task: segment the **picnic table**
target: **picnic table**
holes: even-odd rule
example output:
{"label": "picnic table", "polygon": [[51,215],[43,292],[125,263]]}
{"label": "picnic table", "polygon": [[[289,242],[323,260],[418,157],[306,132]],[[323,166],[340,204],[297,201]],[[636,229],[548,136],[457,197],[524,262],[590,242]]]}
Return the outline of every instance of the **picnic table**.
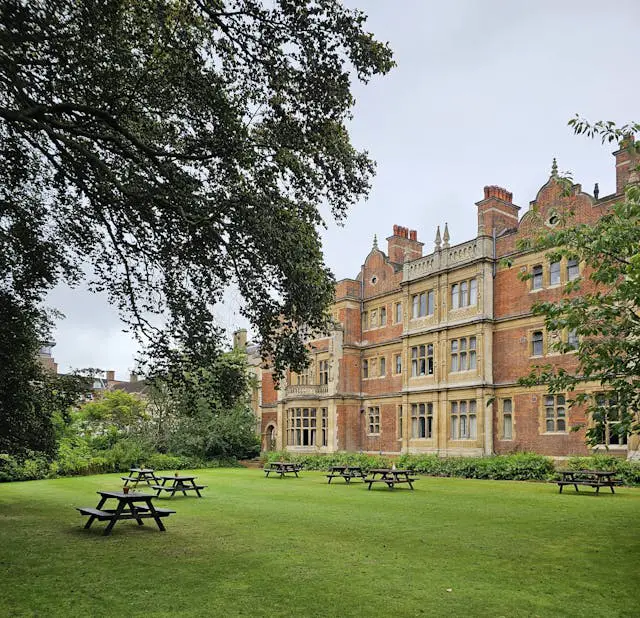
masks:
{"label": "picnic table", "polygon": [[562,479],[555,481],[559,487],[559,493],[562,493],[563,487],[567,485],[573,485],[576,492],[579,492],[578,485],[587,486],[595,487],[595,493],[598,494],[600,487],[609,487],[614,494],[614,486],[621,482],[613,478],[615,472],[611,471],[593,470],[561,470]]}
{"label": "picnic table", "polygon": [[296,477],[298,477],[298,473],[302,468],[300,464],[289,462],[268,462],[264,468],[265,476],[269,478],[269,474],[273,472],[279,474],[282,479],[286,474],[291,473],[295,474]]}
{"label": "picnic table", "polygon": [[389,489],[393,489],[395,485],[407,483],[413,491],[413,482],[419,480],[415,477],[411,476],[414,471],[391,468],[381,468],[379,469],[373,469],[369,470],[370,477],[364,479],[364,482],[368,484],[369,491],[374,483],[385,483]]}
{"label": "picnic table", "polygon": [[156,490],[158,496],[164,491],[170,493],[172,498],[176,492],[181,492],[186,496],[188,491],[195,491],[198,497],[202,497],[200,490],[205,488],[207,486],[196,484],[195,479],[198,477],[191,475],[177,475],[167,476],[160,475],[155,477],[160,481],[156,485],[152,485],[152,489]]}
{"label": "picnic table", "polygon": [[158,482],[153,469],[141,468],[131,468],[130,471],[129,476],[121,476],[122,480],[125,481],[125,486],[128,486],[129,482],[131,482],[133,487],[137,487],[138,483],[146,481],[147,485],[157,484]]}
{"label": "picnic table", "polygon": [[359,478],[364,481],[366,477],[360,466],[337,465],[339,466],[331,466],[329,474],[326,475],[328,479],[328,484],[331,484],[332,478],[343,478],[348,485],[353,478]]}
{"label": "picnic table", "polygon": [[[101,498],[96,508],[88,507],[75,507],[83,515],[90,516],[84,527],[88,530],[95,520],[109,522],[102,535],[106,536],[110,534],[117,521],[134,519],[140,526],[144,525],[142,519],[153,518],[161,532],[166,530],[161,519],[176,512],[172,510],[154,507],[152,500],[155,496],[151,494],[117,491],[97,491]],[[117,507],[107,509],[103,508],[106,502],[111,499],[117,500]]]}

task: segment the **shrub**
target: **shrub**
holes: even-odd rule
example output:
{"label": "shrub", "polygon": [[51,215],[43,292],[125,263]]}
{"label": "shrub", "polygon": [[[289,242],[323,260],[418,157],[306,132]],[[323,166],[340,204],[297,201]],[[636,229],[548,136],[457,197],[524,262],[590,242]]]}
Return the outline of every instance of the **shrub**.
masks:
{"label": "shrub", "polygon": [[631,461],[610,455],[596,455],[587,457],[570,457],[565,467],[571,470],[581,470],[585,469],[611,471],[616,472],[615,477],[620,480],[626,485],[640,485],[640,462]]}
{"label": "shrub", "polygon": [[6,454],[0,454],[0,482],[19,481],[34,480],[47,478],[51,471],[49,459],[42,453],[28,451],[23,458],[19,458]]}

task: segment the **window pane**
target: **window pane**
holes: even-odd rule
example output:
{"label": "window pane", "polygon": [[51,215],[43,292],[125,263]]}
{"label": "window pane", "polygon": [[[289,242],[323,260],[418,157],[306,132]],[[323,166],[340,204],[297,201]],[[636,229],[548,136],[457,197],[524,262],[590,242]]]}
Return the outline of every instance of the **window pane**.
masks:
{"label": "window pane", "polygon": [[398,323],[402,321],[402,304],[397,302],[396,307],[396,323]]}
{"label": "window pane", "polygon": [[567,262],[567,276],[568,280],[573,280],[579,276],[579,272],[578,261],[575,259],[569,259]]}
{"label": "window pane", "polygon": [[456,310],[459,306],[459,285],[455,283],[452,287],[452,297],[451,308]]}
{"label": "window pane", "polygon": [[427,305],[427,314],[431,316],[434,312],[434,292],[435,291],[431,290],[428,292]]}
{"label": "window pane", "polygon": [[553,432],[554,430],[554,426],[555,424],[553,420],[547,420],[546,423],[546,431],[549,432]]}
{"label": "window pane", "polygon": [[475,279],[471,279],[470,282],[470,292],[469,297],[470,295],[469,304],[474,307],[477,303],[477,280]]}
{"label": "window pane", "polygon": [[458,417],[456,416],[452,416],[451,419],[451,438],[453,439],[457,439],[458,437]]}
{"label": "window pane", "polygon": [[420,316],[425,316],[426,314],[426,295],[427,294],[424,293],[420,294]]}
{"label": "window pane", "polygon": [[469,418],[469,437],[472,438],[476,438],[477,428],[477,419],[476,415],[470,415]]}
{"label": "window pane", "polygon": [[565,420],[563,419],[558,419],[557,424],[557,430],[560,431],[565,431]]}
{"label": "window pane", "polygon": [[468,283],[469,282],[465,281],[460,284],[460,306],[466,306],[469,304],[468,293]]}
{"label": "window pane", "polygon": [[560,262],[553,262],[550,266],[550,285],[556,285],[560,284]]}
{"label": "window pane", "polygon": [[418,317],[419,311],[419,297],[418,295],[414,295],[412,299],[412,317]]}
{"label": "window pane", "polygon": [[512,439],[512,418],[511,414],[506,414],[503,418],[503,439]]}
{"label": "window pane", "polygon": [[533,267],[532,272],[532,289],[538,289],[542,288],[542,284],[543,270],[542,266],[538,265]]}
{"label": "window pane", "polygon": [[512,400],[510,399],[507,399],[503,400],[503,413],[506,414],[511,414],[512,412]]}

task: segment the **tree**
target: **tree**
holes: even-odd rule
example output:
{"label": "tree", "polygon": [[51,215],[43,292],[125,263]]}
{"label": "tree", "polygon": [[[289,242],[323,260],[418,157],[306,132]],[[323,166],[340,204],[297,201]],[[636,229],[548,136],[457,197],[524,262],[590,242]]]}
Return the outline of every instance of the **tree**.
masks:
{"label": "tree", "polygon": [[20,456],[30,451],[38,451],[50,456],[56,452],[56,437],[52,419],[56,414],[63,422],[69,418],[69,411],[89,389],[89,381],[81,375],[54,375],[43,369],[36,358],[42,342],[47,337],[49,325],[45,314],[31,305],[0,291],[0,381],[0,452]]}
{"label": "tree", "polygon": [[156,448],[178,454],[203,458],[236,457],[251,457],[259,452],[260,442],[256,432],[257,420],[249,404],[253,379],[248,370],[246,354],[236,350],[222,354],[208,367],[192,367],[185,361],[176,365],[161,380],[158,376],[151,383],[148,406],[151,416],[145,427],[152,435]]}
{"label": "tree", "polygon": [[175,350],[206,366],[219,351],[220,334],[211,310],[229,284],[235,281],[246,301],[243,311],[260,335],[261,349],[280,373],[286,365],[301,367],[306,361],[303,326],[314,331],[326,329],[334,280],[323,261],[317,227],[325,224],[319,208],[326,204],[339,222],[349,206],[367,195],[374,162],[351,145],[346,125],[353,103],[351,79],[367,82],[374,75],[387,73],[393,65],[390,49],[365,30],[365,15],[342,6],[338,0],[275,0],[272,4],[256,0],[86,0],[32,1],[0,0],[0,288],[35,306],[60,279],[73,285],[87,275],[91,290],[104,290],[152,358],[170,360]]}
{"label": "tree", "polygon": [[[544,317],[547,331],[571,330],[577,334],[576,369],[572,371],[550,365],[538,366],[519,382],[526,386],[546,385],[551,393],[574,392],[570,405],[583,404],[592,420],[586,432],[587,442],[593,445],[603,443],[603,428],[622,436],[640,431],[640,186],[636,183],[627,186],[622,200],[613,206],[610,212],[591,225],[575,224],[569,217],[559,229],[546,233],[524,248],[548,251],[549,261],[556,261],[562,256],[578,259],[586,265],[586,275],[566,284],[564,298],[558,303],[542,302],[533,305],[533,314]],[[640,144],[634,141],[634,135],[640,131],[640,124],[633,123],[619,128],[610,122],[589,123],[577,117],[569,123],[577,134],[600,137],[603,142],[619,142],[635,159],[640,152]],[[572,344],[560,341],[552,345],[556,351],[565,352],[572,350]],[[597,383],[597,389],[584,391],[586,383]],[[585,280],[590,282],[589,290],[584,289]]]}

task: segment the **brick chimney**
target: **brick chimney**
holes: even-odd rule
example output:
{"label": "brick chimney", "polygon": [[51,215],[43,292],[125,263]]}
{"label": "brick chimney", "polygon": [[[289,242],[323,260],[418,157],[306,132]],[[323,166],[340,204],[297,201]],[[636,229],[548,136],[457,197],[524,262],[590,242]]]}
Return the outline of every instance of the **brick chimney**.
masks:
{"label": "brick chimney", "polygon": [[115,381],[115,371],[113,370],[107,370],[106,373],[106,377],[107,383],[110,383]]}
{"label": "brick chimney", "polygon": [[512,202],[513,197],[512,193],[505,189],[495,185],[484,187],[484,199],[476,203],[478,210],[478,235],[492,235],[494,227],[498,233],[505,229],[509,229],[516,228],[518,224],[518,212],[520,208]]}
{"label": "brick chimney", "polygon": [[626,185],[638,181],[640,177],[636,169],[640,164],[640,156],[635,143],[635,139],[633,134],[628,134],[619,144],[620,149],[613,153],[616,159],[616,194],[620,194],[624,192]]}
{"label": "brick chimney", "polygon": [[422,257],[422,251],[423,243],[417,240],[417,231],[406,228],[398,225],[393,225],[393,235],[387,238],[388,244],[388,255],[391,262],[398,263],[402,263]]}
{"label": "brick chimney", "polygon": [[247,343],[247,329],[237,329],[233,334],[233,348],[236,350],[245,351]]}

